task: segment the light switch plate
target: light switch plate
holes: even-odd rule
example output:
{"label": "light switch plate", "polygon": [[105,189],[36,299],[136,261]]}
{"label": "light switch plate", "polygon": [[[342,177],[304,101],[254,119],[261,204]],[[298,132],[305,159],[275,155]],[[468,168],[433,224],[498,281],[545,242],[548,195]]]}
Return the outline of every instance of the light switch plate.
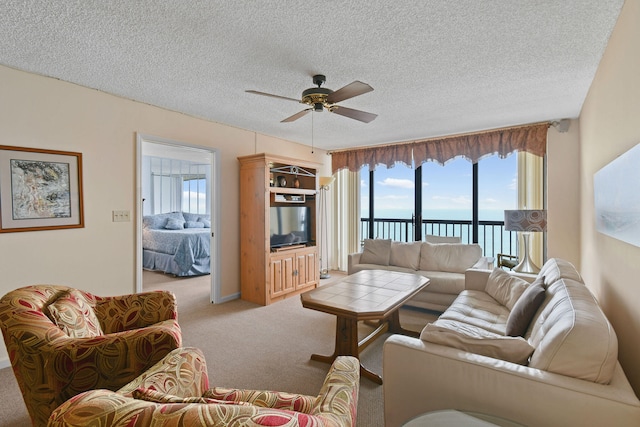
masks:
{"label": "light switch plate", "polygon": [[116,210],[112,211],[112,221],[115,222],[129,222],[130,220],[130,211],[126,210]]}

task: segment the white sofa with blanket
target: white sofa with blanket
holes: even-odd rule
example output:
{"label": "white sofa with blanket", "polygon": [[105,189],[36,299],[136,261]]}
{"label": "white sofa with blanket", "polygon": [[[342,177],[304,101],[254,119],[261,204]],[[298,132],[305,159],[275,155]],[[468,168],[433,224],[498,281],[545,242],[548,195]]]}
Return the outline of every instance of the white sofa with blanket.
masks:
{"label": "white sofa with blanket", "polygon": [[348,254],[348,275],[363,270],[380,269],[421,274],[431,280],[429,285],[422,291],[405,304],[408,305],[441,312],[446,310],[464,288],[465,274],[466,269],[486,269],[493,268],[493,257],[483,257],[481,247],[476,244],[461,244],[459,237],[426,236],[425,241],[405,243],[392,241],[387,239],[365,239],[362,252]]}
{"label": "white sofa with blanket", "polygon": [[492,271],[468,270],[466,276],[465,289],[435,323],[426,325],[418,339],[394,334],[384,343],[383,360],[385,423],[387,427],[399,426],[422,413],[446,409],[488,414],[528,426],[640,426],[640,404],[617,359],[618,345],[616,334],[579,274],[571,264],[559,259],[549,259],[531,284],[498,268]]}

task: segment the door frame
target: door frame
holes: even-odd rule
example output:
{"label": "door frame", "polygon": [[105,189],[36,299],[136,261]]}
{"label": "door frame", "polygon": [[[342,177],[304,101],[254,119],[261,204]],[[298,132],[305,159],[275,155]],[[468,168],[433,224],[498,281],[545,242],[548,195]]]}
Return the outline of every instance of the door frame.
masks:
{"label": "door frame", "polygon": [[215,304],[222,302],[220,285],[221,281],[220,266],[220,245],[219,241],[220,231],[220,185],[220,175],[219,154],[217,149],[177,141],[141,133],[137,133],[136,140],[136,245],[136,293],[142,292],[142,274],[143,270],[142,263],[143,252],[142,243],[142,219],[143,215],[142,196],[142,143],[149,143],[172,146],[178,148],[182,147],[210,152],[212,158],[211,165],[210,205],[211,219],[210,266],[210,277],[211,281],[210,288],[210,301]]}

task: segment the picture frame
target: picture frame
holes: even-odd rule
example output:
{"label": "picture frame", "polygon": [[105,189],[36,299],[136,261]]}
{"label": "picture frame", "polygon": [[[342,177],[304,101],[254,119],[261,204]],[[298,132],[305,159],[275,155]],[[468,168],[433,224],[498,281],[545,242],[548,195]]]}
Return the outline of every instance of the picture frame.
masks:
{"label": "picture frame", "polygon": [[84,228],[82,175],[82,153],[0,145],[0,233],[79,228]]}
{"label": "picture frame", "polygon": [[594,174],[594,199],[596,230],[601,233],[630,244],[640,247],[640,192],[636,186],[640,179],[640,142],[633,147],[613,160]]}

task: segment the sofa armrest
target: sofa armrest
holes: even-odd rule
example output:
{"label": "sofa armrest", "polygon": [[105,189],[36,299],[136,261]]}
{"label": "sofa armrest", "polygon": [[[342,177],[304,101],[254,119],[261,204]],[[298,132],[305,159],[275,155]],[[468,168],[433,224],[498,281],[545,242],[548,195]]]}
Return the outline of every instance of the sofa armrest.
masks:
{"label": "sofa armrest", "polygon": [[346,427],[355,427],[360,381],[360,365],[359,361],[356,357],[348,356],[338,356],[333,363],[326,377],[319,393],[312,411],[312,415],[320,416],[328,421],[332,421],[334,425]]}
{"label": "sofa armrest", "polygon": [[385,425],[389,427],[399,426],[422,413],[442,409],[453,409],[483,413],[500,417],[528,426],[571,425],[608,425],[625,426],[640,425],[640,403],[631,388],[619,364],[611,384],[603,385],[511,363],[400,335],[392,335],[384,344],[383,354]]}
{"label": "sofa armrest", "polygon": [[354,253],[348,254],[348,275],[350,275],[356,272],[355,268],[355,265],[359,264],[362,253],[361,252],[358,252]]}
{"label": "sofa armrest", "polygon": [[205,357],[200,349],[193,347],[181,347],[172,351],[150,368],[117,391],[121,394],[128,395],[138,388],[152,389],[162,393],[182,397],[201,396],[209,387],[208,372]]}
{"label": "sofa armrest", "polygon": [[175,295],[167,291],[153,291],[135,294],[111,297],[96,297],[96,303],[94,310],[101,323],[102,329],[105,334],[127,330],[142,328],[166,320],[177,319],[178,315]]}
{"label": "sofa armrest", "polygon": [[205,391],[201,397],[238,403],[243,402],[249,403],[253,405],[267,408],[288,410],[310,414],[314,406],[317,397],[276,391],[260,390],[237,389],[220,387],[215,387]]}
{"label": "sofa armrest", "polygon": [[474,269],[473,268],[465,270],[465,289],[470,290],[477,290],[484,291],[486,286],[487,282],[492,270],[484,269]]}
{"label": "sofa armrest", "polygon": [[474,265],[469,268],[474,269],[483,269],[492,270],[494,266],[494,257],[485,256],[481,256],[478,260]]}

